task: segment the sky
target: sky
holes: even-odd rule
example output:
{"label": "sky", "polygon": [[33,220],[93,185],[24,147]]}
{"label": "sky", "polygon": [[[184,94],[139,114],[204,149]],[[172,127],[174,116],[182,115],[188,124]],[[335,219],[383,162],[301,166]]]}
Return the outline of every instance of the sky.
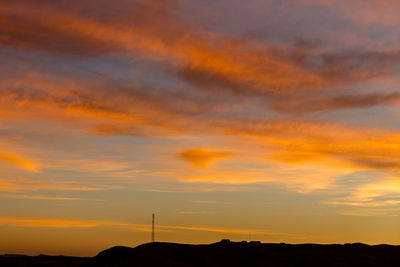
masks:
{"label": "sky", "polygon": [[400,80],[400,3],[396,0],[148,0],[0,0],[0,254],[11,253],[92,256],[104,249],[117,245],[134,246],[151,241],[151,214],[156,215],[156,240],[165,242],[210,243],[222,239],[298,243],[341,243],[352,242],[400,244],[400,119],[399,115],[400,91],[398,87]]}

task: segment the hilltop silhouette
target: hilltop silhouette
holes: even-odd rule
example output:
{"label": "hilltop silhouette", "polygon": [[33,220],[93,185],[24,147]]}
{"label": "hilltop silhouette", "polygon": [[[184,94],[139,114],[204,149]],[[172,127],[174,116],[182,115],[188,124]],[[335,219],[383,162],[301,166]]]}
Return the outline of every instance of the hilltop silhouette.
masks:
{"label": "hilltop silhouette", "polygon": [[172,266],[177,267],[206,266],[314,266],[400,266],[400,246],[382,245],[376,245],[372,246],[359,243],[341,245],[337,244],[328,245],[308,244],[300,244],[296,245],[283,243],[277,244],[265,244],[258,242],[231,242],[227,239],[220,242],[207,245],[194,245],[156,242],[144,244],[133,248],[118,246],[103,251],[93,258],[79,258],[58,256],[40,256],[34,257],[10,255],[0,256],[0,266],[11,267],[110,267]]}

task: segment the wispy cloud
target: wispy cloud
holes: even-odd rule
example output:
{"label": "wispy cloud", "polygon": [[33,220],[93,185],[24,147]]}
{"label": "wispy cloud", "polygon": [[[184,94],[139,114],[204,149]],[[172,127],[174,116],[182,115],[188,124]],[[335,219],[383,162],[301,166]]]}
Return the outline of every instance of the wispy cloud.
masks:
{"label": "wispy cloud", "polygon": [[28,171],[35,172],[39,172],[39,170],[40,164],[24,158],[24,157],[19,155],[8,153],[4,153],[0,152],[0,160],[10,163],[20,168],[24,169]]}
{"label": "wispy cloud", "polygon": [[228,205],[232,204],[231,202],[221,201],[204,200],[193,200],[190,202],[196,203],[210,205]]}
{"label": "wispy cloud", "polygon": [[102,190],[102,188],[98,186],[88,185],[74,181],[68,181],[64,180],[60,181],[50,180],[39,180],[20,178],[8,179],[2,178],[0,181],[0,191],[6,192],[29,191],[43,190],[66,191],[93,191]]}
{"label": "wispy cloud", "polygon": [[[33,227],[56,228],[79,228],[102,227],[109,227],[126,228],[135,231],[143,231],[147,232],[151,229],[151,225],[143,224],[126,223],[122,222],[102,221],[81,220],[71,219],[36,218],[22,218],[4,217],[0,217],[0,225],[9,225],[21,227]],[[268,236],[296,236],[296,234],[277,232],[259,229],[248,229],[228,228],[187,226],[161,225],[157,225],[157,229],[166,230],[198,231],[203,232],[211,232],[235,234],[249,234],[249,233]]]}
{"label": "wispy cloud", "polygon": [[[271,94],[296,99],[298,95],[312,96],[331,87],[341,89],[337,86],[349,85],[395,73],[399,66],[399,50],[378,51],[322,52],[305,46],[279,47],[274,43],[224,36],[205,30],[198,26],[189,24],[178,16],[172,16],[175,6],[171,2],[158,1],[150,4],[135,0],[128,10],[138,15],[134,21],[128,19],[122,14],[120,19],[115,18],[101,19],[94,17],[86,17],[75,10],[61,9],[58,5],[43,1],[25,1],[21,4],[3,5],[1,10],[4,16],[3,29],[7,37],[3,44],[64,54],[72,56],[88,55],[108,51],[138,54],[152,61],[167,62],[172,69],[176,69],[179,77],[194,84],[197,88],[218,89],[228,89],[239,95],[267,95],[266,101]],[[385,104],[385,101],[367,101],[361,96],[359,101],[346,101],[345,108],[357,107],[369,105]],[[33,28],[31,30],[21,31],[20,23]],[[45,37],[33,36],[28,32],[41,32]],[[324,108],[341,108],[340,104],[335,106],[328,103]],[[66,38],[70,45],[64,46]],[[338,95],[339,100],[347,97]],[[45,16],[40,15],[45,12]]]}
{"label": "wispy cloud", "polygon": [[63,219],[41,218],[18,218],[0,217],[0,225],[9,225],[23,227],[34,227],[57,228],[84,228],[100,226],[101,223],[93,221],[78,220],[72,219]]}
{"label": "wispy cloud", "polygon": [[179,214],[188,215],[195,215],[214,214],[218,212],[213,211],[178,211]]}
{"label": "wispy cloud", "polygon": [[0,193],[0,197],[2,198],[21,199],[43,200],[52,200],[71,201],[102,201],[98,199],[84,198],[65,197],[57,196],[52,196],[36,195],[32,195],[12,194],[4,194]]}

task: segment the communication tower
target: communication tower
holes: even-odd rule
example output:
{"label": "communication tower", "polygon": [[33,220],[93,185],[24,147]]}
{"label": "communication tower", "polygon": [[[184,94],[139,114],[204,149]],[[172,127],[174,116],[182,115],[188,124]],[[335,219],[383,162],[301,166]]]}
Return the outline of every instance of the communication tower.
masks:
{"label": "communication tower", "polygon": [[155,242],[155,226],[154,228],[155,216],[153,212],[152,217],[152,237],[151,235],[152,242]]}

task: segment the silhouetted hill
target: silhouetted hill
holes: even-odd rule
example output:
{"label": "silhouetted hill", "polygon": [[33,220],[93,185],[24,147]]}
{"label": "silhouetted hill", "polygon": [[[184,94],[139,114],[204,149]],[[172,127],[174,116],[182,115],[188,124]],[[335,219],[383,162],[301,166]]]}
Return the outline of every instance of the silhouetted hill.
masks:
{"label": "silhouetted hill", "polygon": [[90,258],[73,257],[61,256],[49,256],[45,255],[33,256],[17,255],[10,254],[6,255],[0,255],[0,267],[80,267],[87,263]]}
{"label": "silhouetted hill", "polygon": [[327,245],[305,244],[297,245],[283,244],[262,244],[258,242],[236,242],[223,241],[209,245],[191,245],[168,243],[148,243],[134,248],[120,247],[116,247],[103,251],[89,261],[86,266],[88,267],[125,266],[174,266],[178,267],[182,266],[400,266],[400,247],[385,245],[370,246],[358,243],[354,244],[336,245]]}
{"label": "silhouetted hill", "polygon": [[227,240],[208,245],[193,245],[170,243],[162,243],[158,242],[145,244],[133,248],[117,246],[103,251],[93,258],[56,257],[46,256],[30,257],[17,255],[9,256],[0,256],[0,266],[11,267],[23,266],[29,267],[62,267],[66,266],[99,267],[133,267],[150,266],[165,267],[172,266],[176,267],[203,266],[311,266],[400,266],[400,246],[380,245],[371,246],[359,243],[339,245],[340,244],[328,245],[306,244],[293,245],[289,244],[263,244],[259,242],[231,242]]}

